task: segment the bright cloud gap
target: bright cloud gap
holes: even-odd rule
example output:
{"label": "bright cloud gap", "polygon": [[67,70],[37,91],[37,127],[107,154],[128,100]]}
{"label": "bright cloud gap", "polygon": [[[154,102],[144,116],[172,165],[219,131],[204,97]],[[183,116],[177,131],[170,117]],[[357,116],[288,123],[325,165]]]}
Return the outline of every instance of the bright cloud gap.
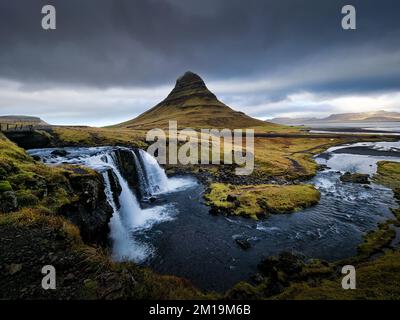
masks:
{"label": "bright cloud gap", "polygon": [[[165,98],[172,88],[168,86],[160,86],[148,88],[131,87],[102,89],[94,88],[67,88],[63,87],[47,89],[26,90],[21,83],[4,80],[0,80],[0,113],[4,115],[9,114],[38,116],[52,124],[67,125],[79,125],[106,126],[130,119],[149,109]],[[371,93],[327,94],[309,91],[295,91],[283,96],[279,99],[271,99],[264,87],[260,85],[260,81],[236,80],[224,82],[220,81],[208,83],[208,87],[225,103],[233,108],[244,112],[256,118],[267,119],[274,117],[323,117],[333,113],[356,112],[363,112],[379,110],[400,111],[400,91],[394,91]],[[242,89],[237,93],[232,92],[232,87],[239,87],[242,82]]]}

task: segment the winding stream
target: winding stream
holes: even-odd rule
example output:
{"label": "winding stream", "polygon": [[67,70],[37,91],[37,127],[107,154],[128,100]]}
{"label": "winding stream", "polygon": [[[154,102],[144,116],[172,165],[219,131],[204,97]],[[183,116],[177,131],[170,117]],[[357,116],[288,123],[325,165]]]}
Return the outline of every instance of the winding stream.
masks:
{"label": "winding stream", "polygon": [[[274,215],[263,221],[209,215],[209,209],[203,202],[204,186],[197,182],[195,178],[188,176],[167,177],[162,169],[153,158],[142,150],[139,155],[143,177],[149,185],[146,190],[151,194],[156,194],[157,200],[152,204],[142,204],[130,189],[125,179],[119,172],[112,155],[115,148],[110,147],[92,148],[66,148],[68,155],[64,157],[51,156],[52,149],[42,149],[30,150],[29,154],[39,156],[48,164],[71,163],[84,164],[104,173],[104,169],[111,168],[118,177],[122,190],[119,200],[121,206],[118,210],[113,200],[109,181],[105,173],[106,193],[114,212],[110,225],[114,259],[121,260],[128,259],[149,266],[157,272],[176,275],[190,279],[198,287],[209,290],[226,290],[239,281],[247,279],[257,271],[257,265],[264,256],[275,255],[283,251],[290,251],[302,254],[306,258],[319,258],[331,261],[355,255],[364,233],[375,228],[379,222],[392,217],[390,208],[396,206],[391,189],[372,183],[368,186],[350,183],[342,183],[339,178],[342,172],[346,171],[373,174],[376,170],[376,162],[382,160],[400,161],[400,142],[380,142],[376,143],[361,143],[331,148],[315,158],[318,163],[325,164],[328,168],[321,171],[309,182],[315,185],[321,192],[321,199],[318,205],[293,214]],[[252,245],[249,250],[242,250],[234,240],[239,237],[247,239]]]}

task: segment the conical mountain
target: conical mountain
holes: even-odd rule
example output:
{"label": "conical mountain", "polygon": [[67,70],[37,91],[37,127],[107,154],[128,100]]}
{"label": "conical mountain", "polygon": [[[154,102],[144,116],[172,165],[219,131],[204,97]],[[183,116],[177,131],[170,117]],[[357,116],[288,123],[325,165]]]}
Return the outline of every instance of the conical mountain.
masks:
{"label": "conical mountain", "polygon": [[201,128],[244,128],[266,126],[266,122],[252,118],[241,112],[235,111],[217,99],[217,98],[207,87],[201,77],[189,71],[177,79],[175,87],[165,99],[154,107],[132,120],[116,125],[116,127],[123,127],[135,129],[146,129],[159,128],[163,129],[168,128],[169,121],[177,121],[179,129],[188,127],[196,129]]}

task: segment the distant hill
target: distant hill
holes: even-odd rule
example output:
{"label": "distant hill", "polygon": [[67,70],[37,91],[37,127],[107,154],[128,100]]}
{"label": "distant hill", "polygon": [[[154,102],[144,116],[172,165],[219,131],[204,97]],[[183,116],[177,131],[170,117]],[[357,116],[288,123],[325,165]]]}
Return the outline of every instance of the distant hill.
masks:
{"label": "distant hill", "polygon": [[39,117],[20,115],[7,115],[5,116],[0,116],[0,123],[19,124],[23,124],[42,125],[50,125]]}
{"label": "distant hill", "polygon": [[[146,129],[159,128],[163,129],[168,127],[169,120],[177,120],[179,129],[188,127],[193,128],[242,128],[266,126],[266,122],[248,116],[242,112],[235,111],[217,99],[217,98],[206,86],[203,80],[195,73],[188,71],[184,75],[177,79],[175,87],[165,99],[154,107],[143,113],[132,120],[118,124],[112,127],[122,127],[136,129]],[[275,124],[269,124],[274,128]]]}
{"label": "distant hill", "polygon": [[382,110],[378,111],[368,112],[355,113],[351,113],[333,114],[327,117],[323,118],[286,118],[282,117],[269,120],[271,122],[279,124],[294,125],[304,125],[318,123],[330,123],[353,122],[381,122],[400,121],[400,112],[390,112]]}

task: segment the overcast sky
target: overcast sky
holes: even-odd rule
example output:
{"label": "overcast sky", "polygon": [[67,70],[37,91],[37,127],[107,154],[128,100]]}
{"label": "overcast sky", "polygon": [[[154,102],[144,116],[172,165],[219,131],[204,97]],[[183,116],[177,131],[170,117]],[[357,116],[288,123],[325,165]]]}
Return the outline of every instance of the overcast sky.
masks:
{"label": "overcast sky", "polygon": [[[224,102],[235,109],[261,119],[279,116],[324,116],[331,113],[368,111],[381,109],[400,111],[400,1],[396,0],[258,0],[141,0],[0,0],[0,115],[11,114],[36,115],[53,124],[76,124],[107,125],[133,118],[162,100],[174,86],[176,78],[188,70],[198,73],[206,82],[207,86]],[[55,5],[57,12],[57,30],[46,31],[41,28],[41,7],[46,4]],[[341,7],[352,3],[357,9],[357,30],[342,30],[341,25]]]}

